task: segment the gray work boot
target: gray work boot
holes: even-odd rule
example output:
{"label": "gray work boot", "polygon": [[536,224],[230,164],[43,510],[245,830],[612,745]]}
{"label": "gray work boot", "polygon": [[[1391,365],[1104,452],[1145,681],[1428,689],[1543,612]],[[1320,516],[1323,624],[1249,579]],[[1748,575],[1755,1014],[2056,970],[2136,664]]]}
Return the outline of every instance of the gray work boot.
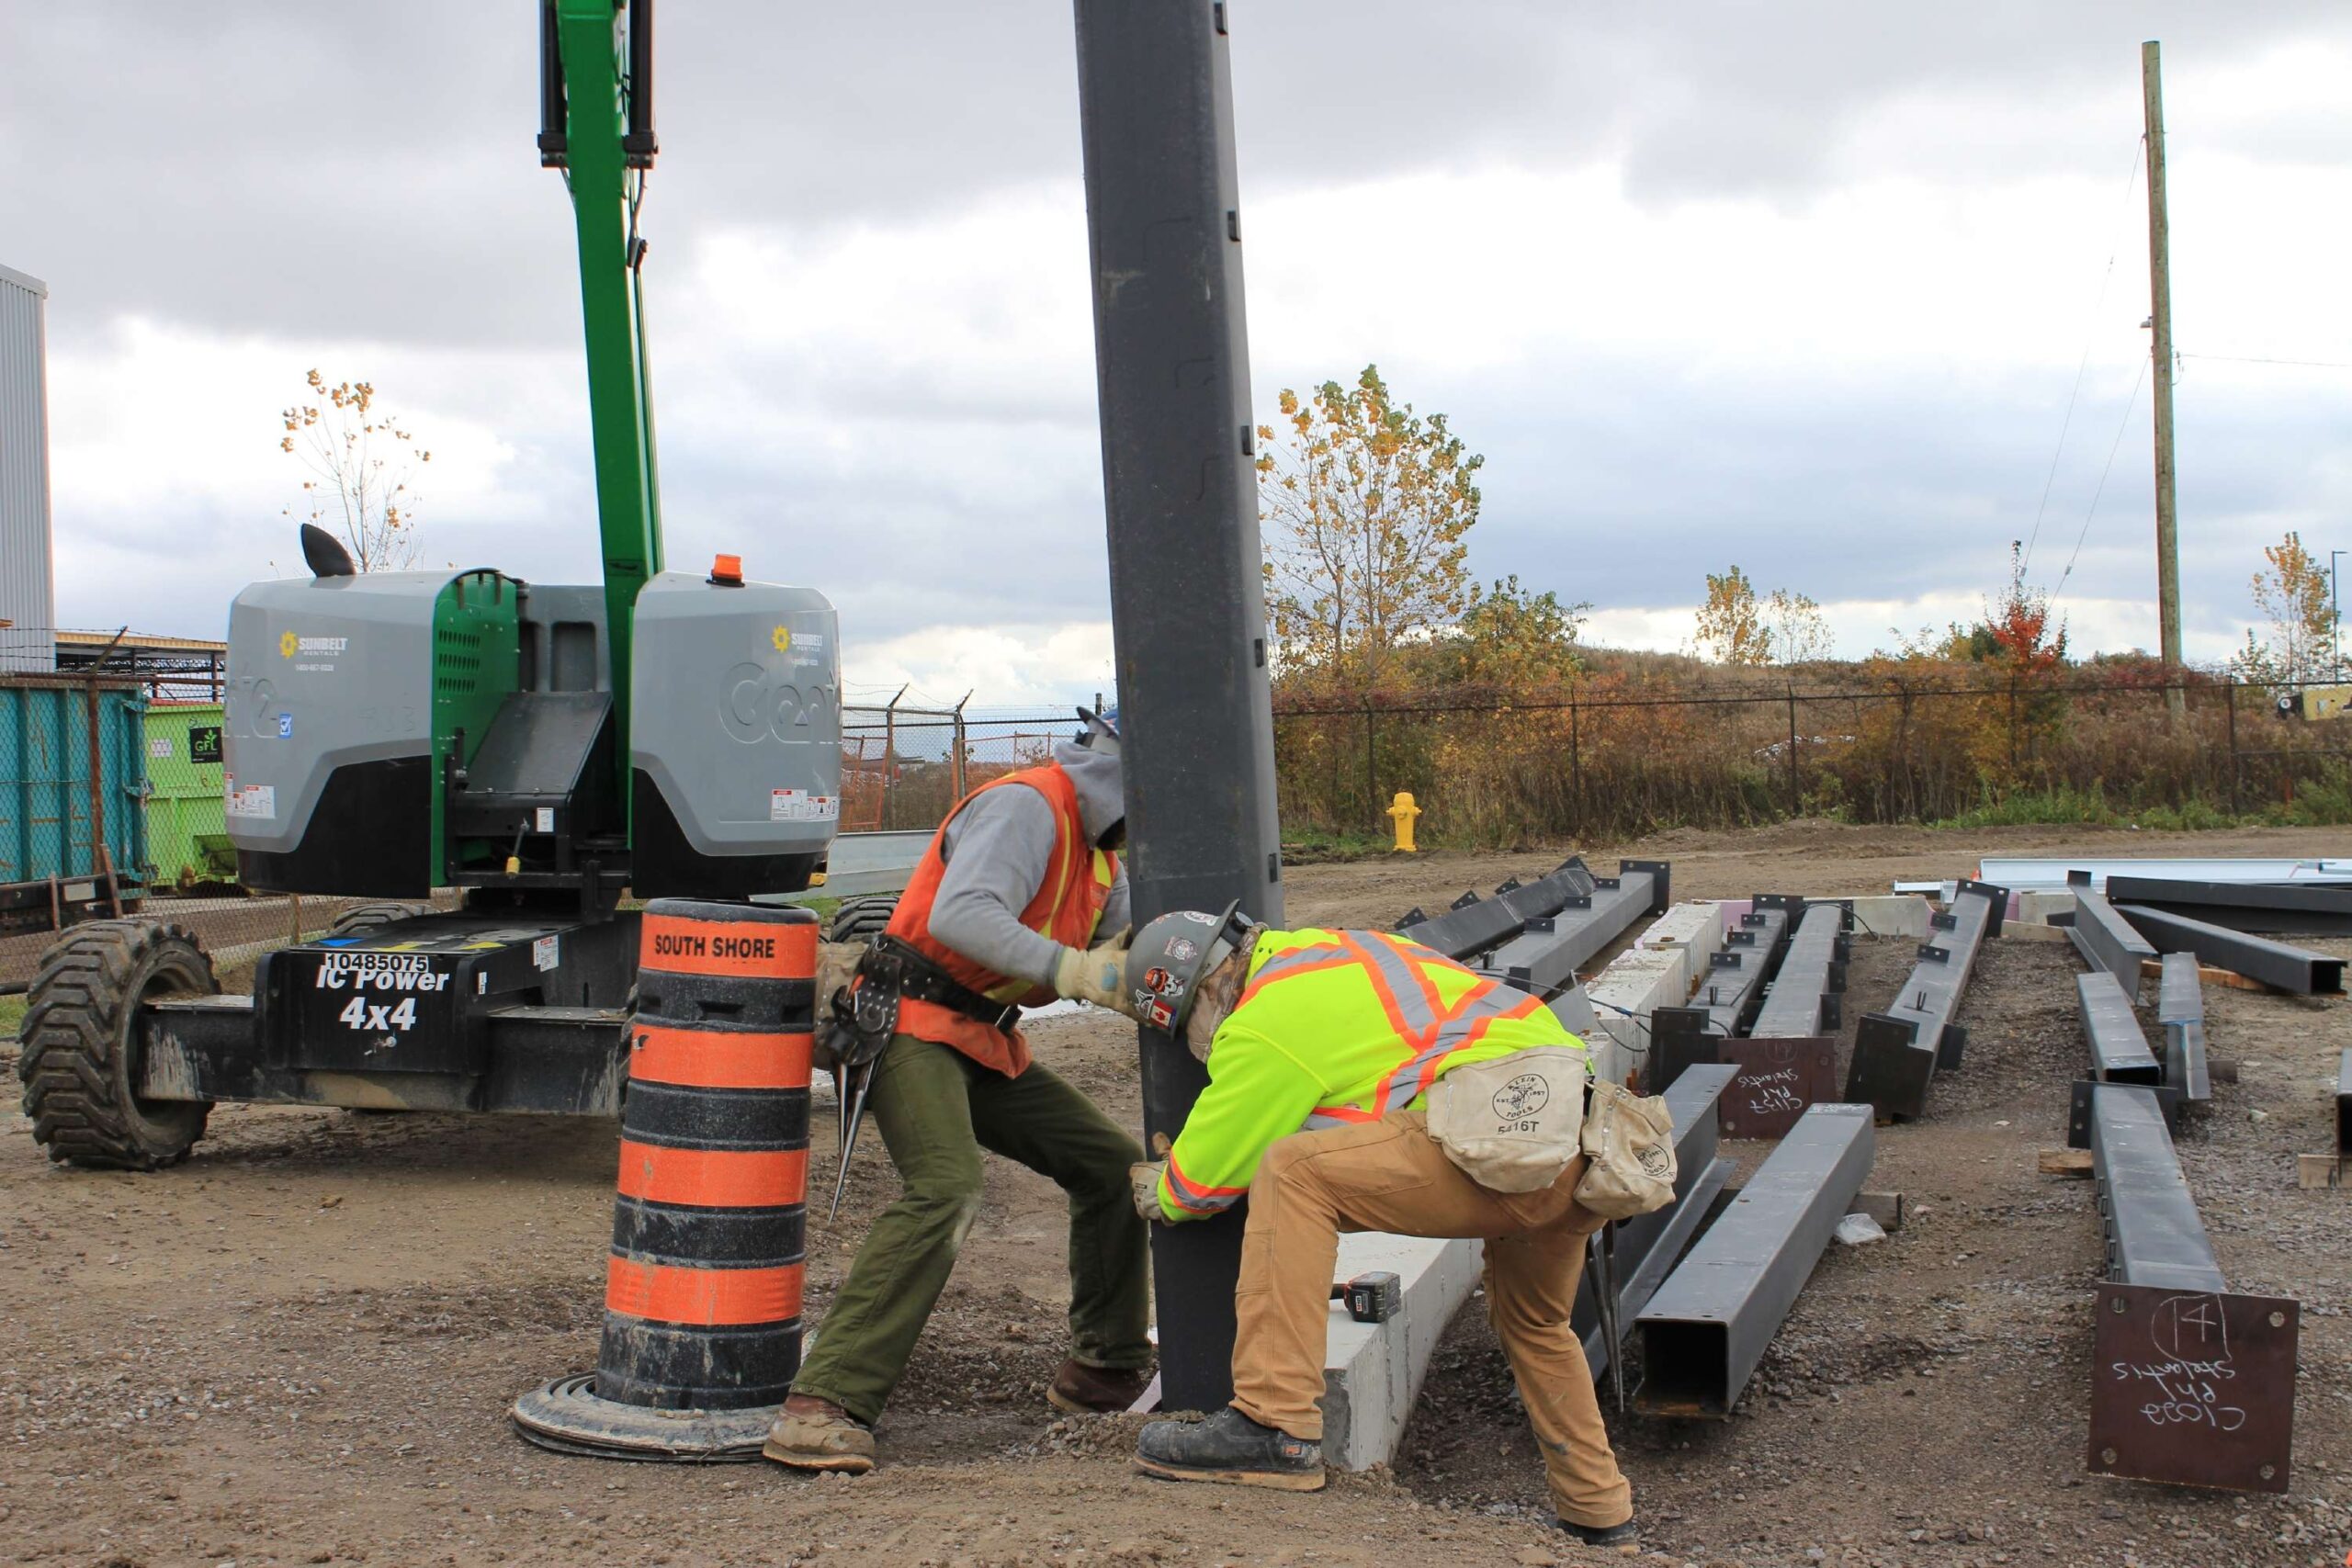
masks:
{"label": "gray work boot", "polygon": [[1326,1479],[1319,1442],[1293,1437],[1276,1428],[1261,1425],[1230,1405],[1199,1423],[1163,1421],[1148,1424],[1141,1434],[1135,1463],[1139,1471],[1167,1480],[1212,1482],[1299,1491],[1321,1490]]}
{"label": "gray work boot", "polygon": [[768,1459],[794,1469],[861,1474],[875,1469],[876,1448],[872,1431],[839,1406],[818,1397],[795,1393],[789,1396],[779,1413],[763,1445],[763,1453]]}

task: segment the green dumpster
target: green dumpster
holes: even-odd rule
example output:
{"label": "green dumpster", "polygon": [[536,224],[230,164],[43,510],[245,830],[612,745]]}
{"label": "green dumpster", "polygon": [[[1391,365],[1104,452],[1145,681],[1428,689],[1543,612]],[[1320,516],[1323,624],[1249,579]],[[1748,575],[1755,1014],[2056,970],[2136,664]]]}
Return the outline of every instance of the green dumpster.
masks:
{"label": "green dumpster", "polygon": [[235,859],[225,830],[221,751],[222,705],[217,703],[158,703],[148,707],[145,718],[146,762],[148,781],[147,840],[154,891],[234,879]]}

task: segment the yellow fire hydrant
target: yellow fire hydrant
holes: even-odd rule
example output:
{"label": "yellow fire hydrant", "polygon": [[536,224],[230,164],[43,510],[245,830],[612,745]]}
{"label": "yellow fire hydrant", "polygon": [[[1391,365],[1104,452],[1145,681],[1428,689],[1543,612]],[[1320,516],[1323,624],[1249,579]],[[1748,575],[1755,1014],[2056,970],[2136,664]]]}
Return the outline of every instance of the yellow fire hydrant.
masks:
{"label": "yellow fire hydrant", "polygon": [[1395,852],[1417,852],[1415,841],[1415,821],[1420,814],[1412,793],[1400,791],[1396,794],[1386,814],[1393,819],[1396,841],[1394,848]]}

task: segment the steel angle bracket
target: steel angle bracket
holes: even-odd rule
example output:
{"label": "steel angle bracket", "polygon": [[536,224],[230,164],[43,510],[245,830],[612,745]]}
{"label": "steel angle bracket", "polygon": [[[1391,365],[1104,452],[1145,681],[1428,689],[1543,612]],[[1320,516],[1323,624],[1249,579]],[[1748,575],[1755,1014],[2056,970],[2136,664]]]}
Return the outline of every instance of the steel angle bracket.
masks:
{"label": "steel angle bracket", "polygon": [[1635,1406],[1651,1415],[1727,1420],[1741,1393],[1871,1167],[1875,1143],[1870,1107],[1825,1103],[1810,1109],[1677,1267],[1637,1318],[1645,1376]]}
{"label": "steel angle bracket", "polygon": [[1916,1029],[1911,1022],[1882,1013],[1866,1014],[1859,1025],[1846,1085],[1845,1100],[1871,1106],[1879,1120],[1917,1119],[1925,1114],[1928,1091],[1937,1067],[1938,1051],[1915,1042]]}
{"label": "steel angle bracket", "polygon": [[2282,1494],[2290,1487],[2301,1304],[2290,1299],[2104,1282],[2097,1288],[2087,1469],[2096,1473],[2177,1485]]}

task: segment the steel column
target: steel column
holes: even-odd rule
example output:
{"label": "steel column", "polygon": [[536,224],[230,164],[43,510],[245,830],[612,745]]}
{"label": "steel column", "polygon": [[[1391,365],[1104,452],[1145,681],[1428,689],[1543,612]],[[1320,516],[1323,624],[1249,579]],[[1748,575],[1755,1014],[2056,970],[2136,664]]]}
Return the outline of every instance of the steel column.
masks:
{"label": "steel column", "polygon": [[1805,906],[1775,977],[1750,1028],[1754,1037],[1789,1039],[1810,1037],[1840,1027],[1846,964],[1849,949],[1850,905],[1817,903]]}
{"label": "steel column", "polygon": [[2182,916],[2164,913],[2144,906],[2120,906],[2117,911],[2146,940],[2167,953],[2192,953],[2199,960],[2290,992],[2310,995],[2335,995],[2343,992],[2344,960]]}
{"label": "steel column", "polygon": [[2339,1159],[2352,1159],[2352,1048],[2342,1053],[2335,1092],[2336,1152]]}
{"label": "steel column", "polygon": [[1846,1090],[1848,1100],[1872,1104],[1882,1118],[1923,1116],[1928,1086],[1936,1070],[1959,1066],[1967,1034],[1952,1021],[1983,942],[1999,934],[2008,895],[2006,889],[1974,882],[1957,884],[1951,908],[1931,918],[1937,933],[1918,948],[1919,960],[1892,1006],[1865,1017],[1858,1030]]}
{"label": "steel column", "polygon": [[1529,919],[1521,931],[1476,966],[1481,973],[1542,995],[1573,982],[1575,972],[1645,914],[1663,914],[1668,899],[1669,867],[1665,862],[1624,861],[1617,877],[1595,877],[1589,892],[1566,897],[1555,914]]}
{"label": "steel column", "polygon": [[[1664,1093],[1674,1130],[1677,1162],[1676,1202],[1661,1210],[1616,1224],[1614,1242],[1619,1284],[1617,1323],[1620,1336],[1630,1337],[1633,1323],[1677,1264],[1736,1168],[1734,1161],[1716,1157],[1719,1142],[1718,1102],[1734,1075],[1730,1066],[1699,1066],[1687,1072]],[[1582,1337],[1589,1366],[1596,1379],[1605,1370],[1613,1348],[1608,1344],[1593,1298],[1596,1286],[1589,1269],[1580,1284],[1573,1322]]]}
{"label": "steel column", "polygon": [[2076,899],[2076,908],[2067,931],[2074,945],[2088,965],[2114,975],[2135,1003],[2142,993],[2143,963],[2154,961],[2156,950],[2117,912],[2108,898],[2088,886],[2087,873],[2069,872],[2070,884]]}
{"label": "steel column", "polygon": [[2352,935],[2352,886],[2317,881],[2285,884],[2245,884],[2115,874],[2109,876],[2105,894],[2112,903],[2140,906],[2236,930],[2275,935]]}
{"label": "steel column", "polygon": [[2100,1082],[2154,1085],[2164,1082],[2164,1070],[2148,1046],[2129,998],[2116,977],[2100,970],[2075,976],[2082,1022],[2091,1055],[2094,1077]]}
{"label": "steel column", "polygon": [[2199,965],[2193,953],[2168,953],[2163,958],[2157,1017],[2165,1035],[2164,1082],[2191,1102],[2203,1102],[2211,1100],[2204,1027],[2204,1004]]}
{"label": "steel column", "polygon": [[1763,998],[1765,985],[1776,969],[1788,929],[1789,912],[1783,908],[1756,909],[1742,917],[1739,925],[1725,933],[1724,946],[1709,955],[1709,966],[1687,1006],[1656,1009],[1651,1017],[1650,1035],[1657,1080],[1670,1084],[1692,1063],[1722,1061],[1721,1044],[1740,1033]]}
{"label": "steel column", "polygon": [[1506,883],[1490,899],[1467,891],[1445,914],[1431,918],[1416,909],[1408,913],[1396,929],[1398,933],[1449,958],[1464,962],[1511,940],[1533,919],[1555,914],[1572,897],[1591,895],[1597,882],[1579,857],[1571,857],[1548,875],[1532,884]]}
{"label": "steel column", "polygon": [[[1236,898],[1251,916],[1279,923],[1283,911],[1272,740],[1226,6],[1209,0],[1075,0],[1077,47],[1118,695],[1125,724],[1133,914],[1137,924],[1177,908],[1218,908]],[[1242,1219],[1238,1212],[1206,1222],[1153,1228],[1163,1386],[1168,1408],[1214,1409],[1227,1399]],[[1174,1137],[1207,1077],[1181,1044],[1147,1032],[1140,1037],[1146,1135]]]}
{"label": "steel column", "polygon": [[1871,1168],[1874,1153],[1872,1117],[1868,1105],[1820,1104],[1809,1109],[1638,1314],[1645,1375],[1637,1407],[1652,1415],[1727,1419],[1738,1396]]}

